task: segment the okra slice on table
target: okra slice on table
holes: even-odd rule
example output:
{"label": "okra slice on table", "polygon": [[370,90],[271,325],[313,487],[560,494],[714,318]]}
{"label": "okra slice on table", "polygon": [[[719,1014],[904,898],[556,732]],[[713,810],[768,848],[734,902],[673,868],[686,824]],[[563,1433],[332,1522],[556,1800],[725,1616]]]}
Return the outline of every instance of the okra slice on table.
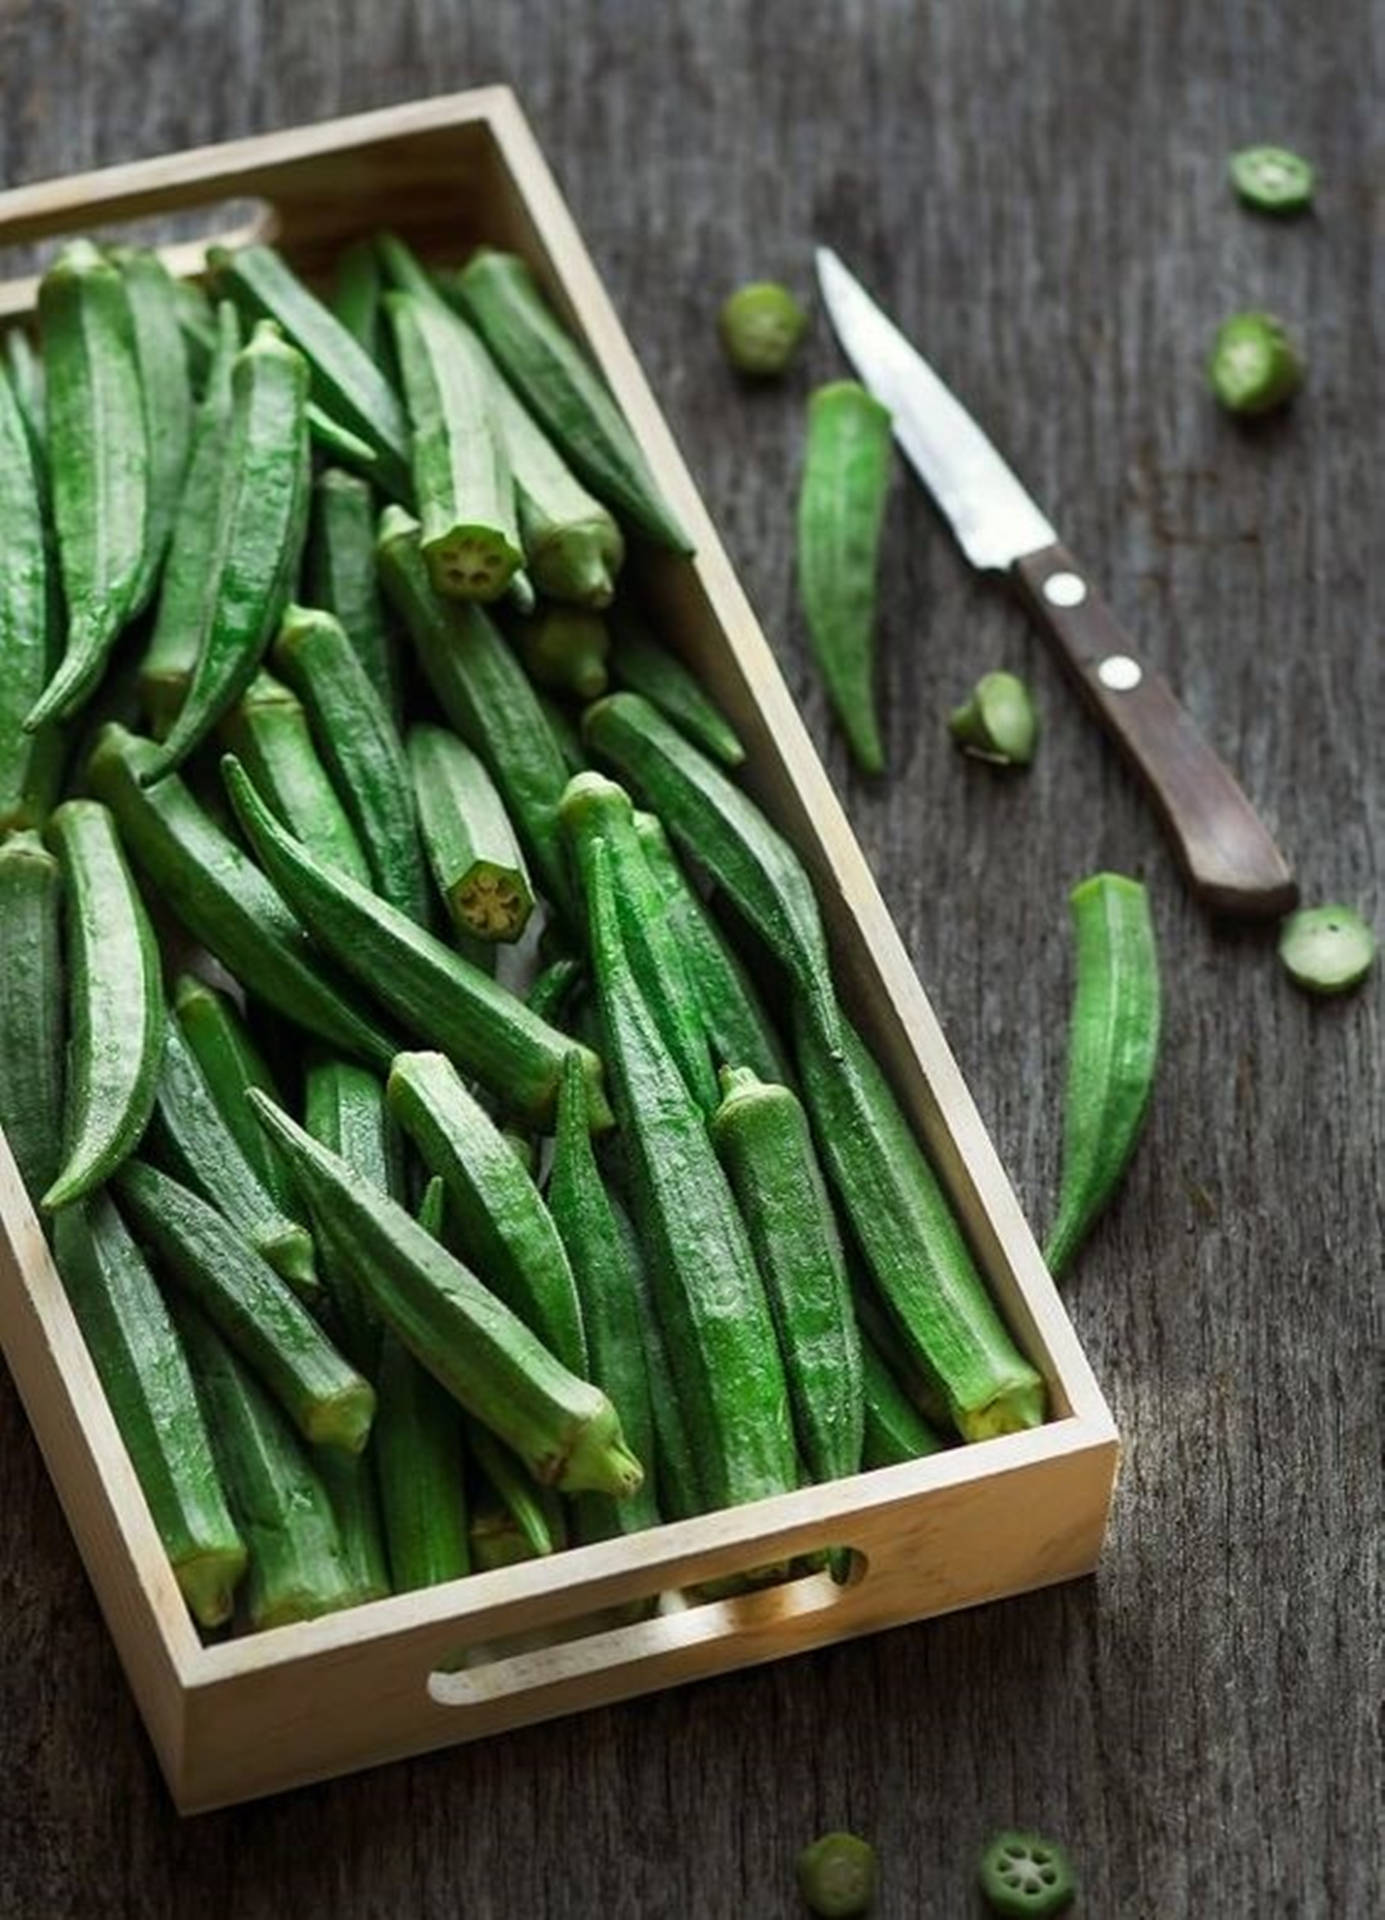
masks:
{"label": "okra slice on table", "polygon": [[952,1422],[965,1439],[974,1440],[1040,1425],[1046,1415],[1043,1379],[1018,1350],[989,1295],[939,1181],[873,1057],[844,1015],[840,1021],[843,1051],[834,1057],[804,1006],[794,1004],[794,1030],[803,1095],[829,1181],[911,1356],[943,1394]]}
{"label": "okra slice on table", "polygon": [[[574,1048],[565,1059],[559,1100],[555,1148],[546,1195],[549,1211],[566,1250],[577,1287],[594,1381],[619,1409],[627,1440],[641,1461],[652,1462],[656,1459],[650,1380],[641,1325],[641,1304],[629,1246],[619,1227],[592,1148],[586,1110],[586,1084],[580,1055]],[[580,1496],[577,1506],[578,1530],[584,1541],[640,1531],[659,1522],[653,1474],[633,1497],[618,1502],[596,1494]]]}
{"label": "okra slice on table", "polygon": [[731,1190],[711,1145],[704,1116],[691,1098],[637,982],[619,919],[608,849],[598,840],[585,873],[591,960],[641,1242],[647,1251],[655,1300],[682,1411],[696,1453],[702,1494],[714,1509],[792,1489],[798,1482],[787,1387],[765,1290]]}
{"label": "okra slice on table", "polygon": [[434,590],[449,598],[486,601],[498,599],[523,561],[509,461],[492,405],[492,379],[478,347],[430,302],[395,290],[385,296],[410,419],[413,486],[421,523],[421,549]]}
{"label": "okra slice on table", "polygon": [[611,644],[608,662],[610,674],[618,686],[643,696],[691,740],[731,770],[745,762],[745,748],[729,722],[684,663],[654,639],[647,626],[624,603],[617,603],[610,616]]}
{"label": "okra slice on table", "polygon": [[317,1216],[329,1213],[336,1222],[338,1242],[359,1284],[373,1300],[383,1321],[464,1408],[512,1447],[538,1481],[572,1492],[594,1489],[625,1497],[639,1489],[643,1471],[623,1440],[618,1415],[604,1393],[569,1372],[521,1321],[396,1201],[364,1185],[344,1161],[315,1142],[280,1109],[259,1094],[251,1094],[264,1125],[287,1154]]}
{"label": "okra slice on table", "polygon": [[1153,1086],[1161,1027],[1161,995],[1157,950],[1146,890],[1139,882],[1121,875],[1101,873],[1082,881],[1069,896],[1076,945],[1076,979],[1069,1035],[1060,1192],[1056,1216],[1046,1242],[1045,1259],[1055,1277],[1066,1271],[1094,1223],[1115,1192],[1142,1132]]}
{"label": "okra slice on table", "polygon": [[152,635],[140,669],[141,698],[149,727],[159,739],[167,737],[184,702],[197,662],[200,627],[207,586],[215,561],[219,502],[232,414],[232,370],[241,344],[237,311],[229,301],[216,307],[214,339],[204,389],[194,420],[190,454],[173,521],[160,585]]}
{"label": "okra slice on table", "polygon": [[129,303],[120,273],[88,240],[70,242],[39,282],[38,310],[45,375],[49,483],[67,617],[66,643],[62,659],[26,719],[32,732],[49,720],[70,718],[94,690],[116,638],[133,613],[143,565],[148,524],[150,458]]}
{"label": "okra slice on table", "polygon": [[718,330],[726,357],[737,371],[760,379],[781,375],[792,359],[807,325],[807,317],[792,293],[780,283],[758,280],[738,287],[724,302],[718,314]]}
{"label": "okra slice on table", "polygon": [[320,1295],[312,1238],[304,1226],[285,1215],[225,1121],[198,1062],[184,1038],[177,1018],[167,1022],[148,1143],[182,1185],[191,1187],[223,1214],[226,1219],[301,1297],[312,1302]]}
{"label": "okra slice on table", "polygon": [[41,1199],[44,1211],[55,1212],[103,1184],[135,1147],[152,1112],[163,1046],[166,1017],[158,951],[145,908],[135,888],[109,809],[96,800],[71,800],[60,807],[49,822],[48,835],[63,873],[68,977],[68,1054],[63,1166]]}
{"label": "okra slice on table", "polygon": [[749,1068],[724,1067],[721,1072],[722,1100],[711,1121],[712,1140],[735,1193],[773,1313],[790,1393],[799,1449],[814,1480],[825,1481],[848,1476],[859,1469],[866,1425],[862,1357],[842,1244],[803,1108],[788,1087],[762,1082]]}
{"label": "okra slice on table", "polygon": [[102,1192],[62,1210],[54,1225],[54,1253],[65,1289],[180,1590],[199,1625],[214,1629],[230,1619],[234,1593],[247,1567],[247,1547],[233,1522],[188,1364],[159,1289],[108,1194]]}
{"label": "okra slice on table", "polygon": [[526,864],[501,797],[479,757],[455,735],[434,725],[418,724],[410,730],[406,745],[422,839],[439,893],[459,931],[479,939],[510,942],[520,939],[535,904]]}
{"label": "okra slice on table", "polygon": [[250,1551],[242,1601],[246,1622],[254,1631],[311,1619],[356,1603],[359,1598],[326,1486],[310,1454],[281,1411],[197,1307],[182,1297],[171,1302],[176,1325],[195,1378],[232,1508]]}
{"label": "okra slice on table", "polygon": [[61,1156],[63,1085],[64,996],[61,948],[61,874],[58,862],[33,831],[13,833],[0,842],[0,1125],[30,1198],[36,1205],[57,1174]]}
{"label": "okra slice on table", "polygon": [[819,388],[809,401],[806,455],[798,508],[798,584],[813,649],[830,699],[860,767],[876,774],[884,767],[874,688],[875,618],[879,543],[891,463],[891,415],[858,382],[841,381]]}
{"label": "okra slice on table", "polygon": [[1294,983],[1306,992],[1328,997],[1351,990],[1363,980],[1375,961],[1377,942],[1372,927],[1355,908],[1339,903],[1297,909],[1282,924],[1277,945],[1279,959]]}
{"label": "okra slice on table", "polygon": [[371,357],[335,315],[305,287],[274,249],[258,244],[234,250],[209,248],[208,259],[217,289],[230,295],[248,315],[273,319],[309,363],[312,398],[330,416],[377,450],[380,483],[394,498],[410,497],[408,423],[396,394]]}
{"label": "okra slice on table", "polygon": [[557,807],[569,776],[563,756],[522,667],[483,609],[473,604],[446,600],[433,592],[419,546],[418,523],[398,508],[387,508],[381,519],[377,548],[382,584],[408,631],[425,677],[451,726],[483,760],[527,849],[548,900],[561,908],[570,901],[570,884],[557,829]]}
{"label": "okra slice on table", "polygon": [[592,884],[591,866],[597,844],[605,848],[620,927],[645,1001],[693,1099],[707,1116],[715,1110],[720,1096],[706,1029],[681,950],[665,918],[663,894],[648,864],[634,824],[634,810],[628,793],[617,783],[594,771],[575,776],[565,793],[559,815],[572,850],[574,866],[589,896]]}
{"label": "okra slice on table", "polygon": [[562,454],[597,495],[654,543],[686,556],[693,550],[687,535],[663,495],[634,436],[604,380],[546,302],[527,263],[514,254],[480,248],[450,286],[509,381]]}
{"label": "okra slice on table", "polygon": [[[343,874],[317,863],[273,818],[232,756],[226,756],[222,769],[238,819],[272,881],[324,951],[350,971],[415,1034],[443,1052],[525,1120],[544,1126],[552,1117],[567,1039],[534,1016],[513,994],[397,910]],[[609,1113],[600,1094],[601,1062],[589,1054],[594,1125],[609,1124]]]}
{"label": "okra slice on table", "polygon": [[400,1053],[392,1064],[387,1091],[390,1111],[414,1143],[430,1171],[442,1176],[448,1193],[448,1217],[463,1256],[563,1364],[586,1378],[589,1358],[576,1284],[562,1241],[533,1181],[498,1128],[468,1091],[451,1063],[439,1053]]}
{"label": "okra slice on table", "polygon": [[717,1066],[740,1065],[752,1069],[761,1079],[789,1086],[792,1078],[785,1048],[745,967],[677,861],[661,822],[652,814],[637,810],[633,821],[648,864],[662,895],[664,917],[680,951]]}
{"label": "okra slice on table", "polygon": [[1230,413],[1252,416],[1272,411],[1287,403],[1301,387],[1305,371],[1299,351],[1281,321],[1269,313],[1254,311],[1234,315],[1218,327],[1208,364],[1208,379],[1214,395]]}
{"label": "okra slice on table", "polygon": [[357,1009],[309,940],[308,934],[258,867],[212,821],[177,774],[145,784],[155,747],[117,725],[101,733],[88,765],[88,784],[111,808],[138,865],[178,920],[252,993],[308,1031],[348,1054],[386,1065],[396,1049],[392,1040],[368,1015]]}
{"label": "okra slice on table", "polygon": [[47,684],[58,639],[49,580],[50,558],[42,486],[28,427],[10,382],[0,372],[0,545],[5,561],[0,570],[0,704],[0,832],[42,824],[29,816],[30,767],[40,742],[24,722]]}
{"label": "okra slice on table", "polygon": [[311,719],[314,736],[364,848],[377,891],[391,904],[422,924],[428,919],[428,890],[410,778],[402,742],[389,711],[334,615],[293,605],[288,608],[273,646],[273,664],[302,699]]}
{"label": "okra slice on table", "polygon": [[371,885],[371,871],[359,837],[316,750],[304,706],[292,689],[262,669],[221,723],[220,737],[242,762],[259,792],[285,826],[318,857],[341,868],[364,885]]}
{"label": "okra slice on table", "polygon": [[387,627],[378,578],[375,549],[376,519],[373,493],[368,483],[354,474],[329,466],[318,476],[313,489],[306,571],[309,602],[336,615],[386,709],[397,718],[399,709],[399,665]]}
{"label": "okra slice on table", "polygon": [[117,1198],[139,1236],[155,1253],[182,1290],[189,1293],[275,1397],[305,1440],[356,1455],[365,1444],[375,1409],[372,1386],[337,1352],[295,1294],[217,1211],[197,1195],[144,1161],[132,1159],[123,1166],[116,1179]]}
{"label": "okra slice on table", "polygon": [[838,1016],[821,919],[812,884],[796,853],[751,800],[708,757],[683,737],[647,700],[634,693],[616,693],[588,707],[583,717],[583,738],[597,756],[609,762],[671,833],[701,864],[801,987],[824,1037],[835,1045]]}
{"label": "okra slice on table", "polygon": [[180,766],[248,687],[274,634],[298,573],[307,522],[310,470],[305,413],[308,373],[304,357],[284,340],[274,324],[261,321],[233,364],[231,382],[232,407],[216,504],[216,533],[197,615],[198,649],[186,696],[145,777],[149,781]]}
{"label": "okra slice on table", "polygon": [[132,595],[131,614],[137,613],[153,596],[169,542],[189,460],[194,411],[187,356],[173,280],[155,251],[124,247],[109,254],[122,276],[132,321],[132,338],[143,404],[149,465],[146,533],[141,568]]}

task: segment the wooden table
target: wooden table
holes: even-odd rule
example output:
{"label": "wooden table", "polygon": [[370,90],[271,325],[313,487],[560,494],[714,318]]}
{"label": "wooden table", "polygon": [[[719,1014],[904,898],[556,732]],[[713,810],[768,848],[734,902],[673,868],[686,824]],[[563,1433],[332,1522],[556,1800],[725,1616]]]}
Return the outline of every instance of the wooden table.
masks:
{"label": "wooden table", "polygon": [[[883,294],[996,437],[1260,803],[1314,899],[1343,898],[1380,917],[1385,701],[1385,383],[1381,355],[1385,14],[1368,0],[1313,9],[1078,0],[704,2],[696,9],[614,0],[535,4],[110,5],[0,8],[0,155],[6,184],[497,78],[518,86],[835,775],[994,1136],[1038,1225],[1053,1207],[1070,960],[1065,891],[1103,865],[1147,879],[1164,954],[1168,1033],[1152,1124],[1120,1202],[1068,1286],[1073,1311],[1129,1449],[1105,1562],[1093,1581],[223,1815],[176,1822],[12,1390],[0,1381],[0,1772],[0,1909],[10,1920],[627,1919],[793,1915],[793,1855],[818,1830],[848,1824],[879,1845],[884,1920],[952,1920],[976,1910],[971,1863],[990,1828],[1028,1822],[1066,1838],[1085,1876],[1090,1917],[1361,1916],[1381,1910],[1380,1170],[1385,1144],[1379,982],[1342,1005],[1311,1005],[1281,975],[1271,933],[1216,929],[1188,901],[1144,806],[1003,593],[971,576],[914,485],[899,476],[884,556],[881,682],[892,770],[878,786],[852,777],[808,664],[791,585],[791,537],[806,388],[843,370],[821,323],[787,387],[739,389],[714,344],[715,304],[742,277],[776,274],[807,291],[812,240],[829,239]],[[1229,311],[1275,308],[1307,341],[1309,387],[1290,415],[1243,432],[1210,403],[1201,372],[1212,329]],[[942,719],[980,670],[1004,664],[1032,678],[1045,729],[1033,771],[1012,779],[956,757]],[[1263,137],[1295,144],[1322,169],[1315,215],[1281,225],[1239,211],[1224,180],[1228,150]]]}

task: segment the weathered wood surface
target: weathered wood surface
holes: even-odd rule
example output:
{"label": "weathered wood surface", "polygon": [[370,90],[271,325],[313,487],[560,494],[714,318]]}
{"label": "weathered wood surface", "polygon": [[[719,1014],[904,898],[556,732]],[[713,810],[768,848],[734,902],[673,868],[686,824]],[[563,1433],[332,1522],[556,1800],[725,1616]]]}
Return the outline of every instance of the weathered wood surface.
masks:
{"label": "weathered wood surface", "polygon": [[[0,4],[0,173],[6,184],[486,80],[511,79],[520,92],[819,739],[1005,1160],[1040,1226],[1053,1201],[1069,958],[1064,893],[1103,864],[1148,878],[1165,958],[1168,1039],[1152,1126],[1121,1202],[1069,1285],[1075,1318],[1125,1433],[1128,1454],[1106,1561],[1094,1581],[227,1814],[175,1821],[11,1387],[0,1381],[0,1761],[0,1912],[17,1920],[209,1920],[707,1916],[794,1914],[792,1855],[825,1825],[853,1825],[881,1848],[884,1920],[950,1920],[975,1910],[970,1863],[991,1826],[1021,1820],[1065,1836],[1084,1871],[1090,1916],[1372,1915],[1382,1906],[1380,1285],[1384,1132],[1378,983],[1344,1006],[1313,1007],[1286,986],[1268,934],[1218,931],[1189,904],[1142,803],[1003,594],[970,576],[919,494],[901,475],[889,522],[882,638],[892,777],[877,788],[850,777],[807,664],[790,582],[792,509],[805,387],[841,370],[821,325],[791,388],[744,393],[718,360],[713,305],[740,276],[773,272],[807,287],[811,240],[827,238],[883,293],[994,434],[1267,814],[1312,898],[1342,897],[1380,915],[1385,596],[1377,563],[1385,503],[1383,8],[1369,0],[1311,9],[1089,0],[853,3],[449,5]],[[1200,379],[1208,335],[1225,312],[1263,303],[1304,331],[1310,387],[1290,417],[1247,435],[1215,412]],[[1034,770],[1012,781],[953,757],[941,717],[980,669],[1003,663],[1033,676],[1046,730]],[[1314,156],[1324,183],[1314,217],[1282,227],[1239,212],[1223,183],[1226,151],[1251,138],[1283,138]]]}

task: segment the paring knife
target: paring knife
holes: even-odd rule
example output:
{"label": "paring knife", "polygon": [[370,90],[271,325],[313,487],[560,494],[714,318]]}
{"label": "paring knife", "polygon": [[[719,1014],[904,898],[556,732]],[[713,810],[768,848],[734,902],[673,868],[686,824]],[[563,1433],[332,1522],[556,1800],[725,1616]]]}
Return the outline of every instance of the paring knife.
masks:
{"label": "paring knife", "polygon": [[979,569],[1007,571],[1094,711],[1145,783],[1197,896],[1216,911],[1243,916],[1278,916],[1293,907],[1298,893],[1290,868],[1237,782],[1208,746],[1163,679],[1144,665],[1089,579],[981,430],[922,357],[829,249],[819,248],[817,266],[823,297],[841,346],[867,388],[892,412],[894,438],[947,519],[967,558]]}

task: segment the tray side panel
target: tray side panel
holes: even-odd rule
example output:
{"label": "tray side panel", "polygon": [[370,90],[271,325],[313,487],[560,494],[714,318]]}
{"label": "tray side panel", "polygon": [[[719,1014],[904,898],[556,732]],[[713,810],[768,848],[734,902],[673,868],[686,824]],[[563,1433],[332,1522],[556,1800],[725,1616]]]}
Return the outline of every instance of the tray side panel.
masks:
{"label": "tray side panel", "polygon": [[[775,1557],[846,1540],[864,1556],[866,1570],[855,1583],[834,1589],[827,1574],[625,1625],[604,1626],[611,1598],[576,1580],[567,1598],[571,1608],[590,1600],[598,1631],[449,1673],[471,1640],[446,1616],[353,1643],[338,1632],[336,1646],[191,1687],[186,1765],[174,1789],[182,1811],[196,1811],[765,1661],[1086,1574],[1099,1554],[1115,1460],[1115,1442],[1075,1439],[1070,1450],[1042,1455],[1006,1472],[972,1475],[929,1493],[882,1499],[870,1511],[768,1531],[758,1552]],[[817,1493],[866,1494],[907,1469],[894,1469]],[[700,1556],[706,1576],[724,1568],[726,1553]],[[381,1604],[396,1613],[408,1610],[401,1600]],[[219,1666],[215,1649],[205,1664],[210,1674]],[[431,1612],[427,1596],[417,1596],[422,1615]]]}
{"label": "tray side panel", "polygon": [[176,1779],[183,1755],[182,1675],[202,1651],[82,1337],[4,1138],[0,1133],[0,1319],[5,1353],[27,1415],[167,1778]]}

